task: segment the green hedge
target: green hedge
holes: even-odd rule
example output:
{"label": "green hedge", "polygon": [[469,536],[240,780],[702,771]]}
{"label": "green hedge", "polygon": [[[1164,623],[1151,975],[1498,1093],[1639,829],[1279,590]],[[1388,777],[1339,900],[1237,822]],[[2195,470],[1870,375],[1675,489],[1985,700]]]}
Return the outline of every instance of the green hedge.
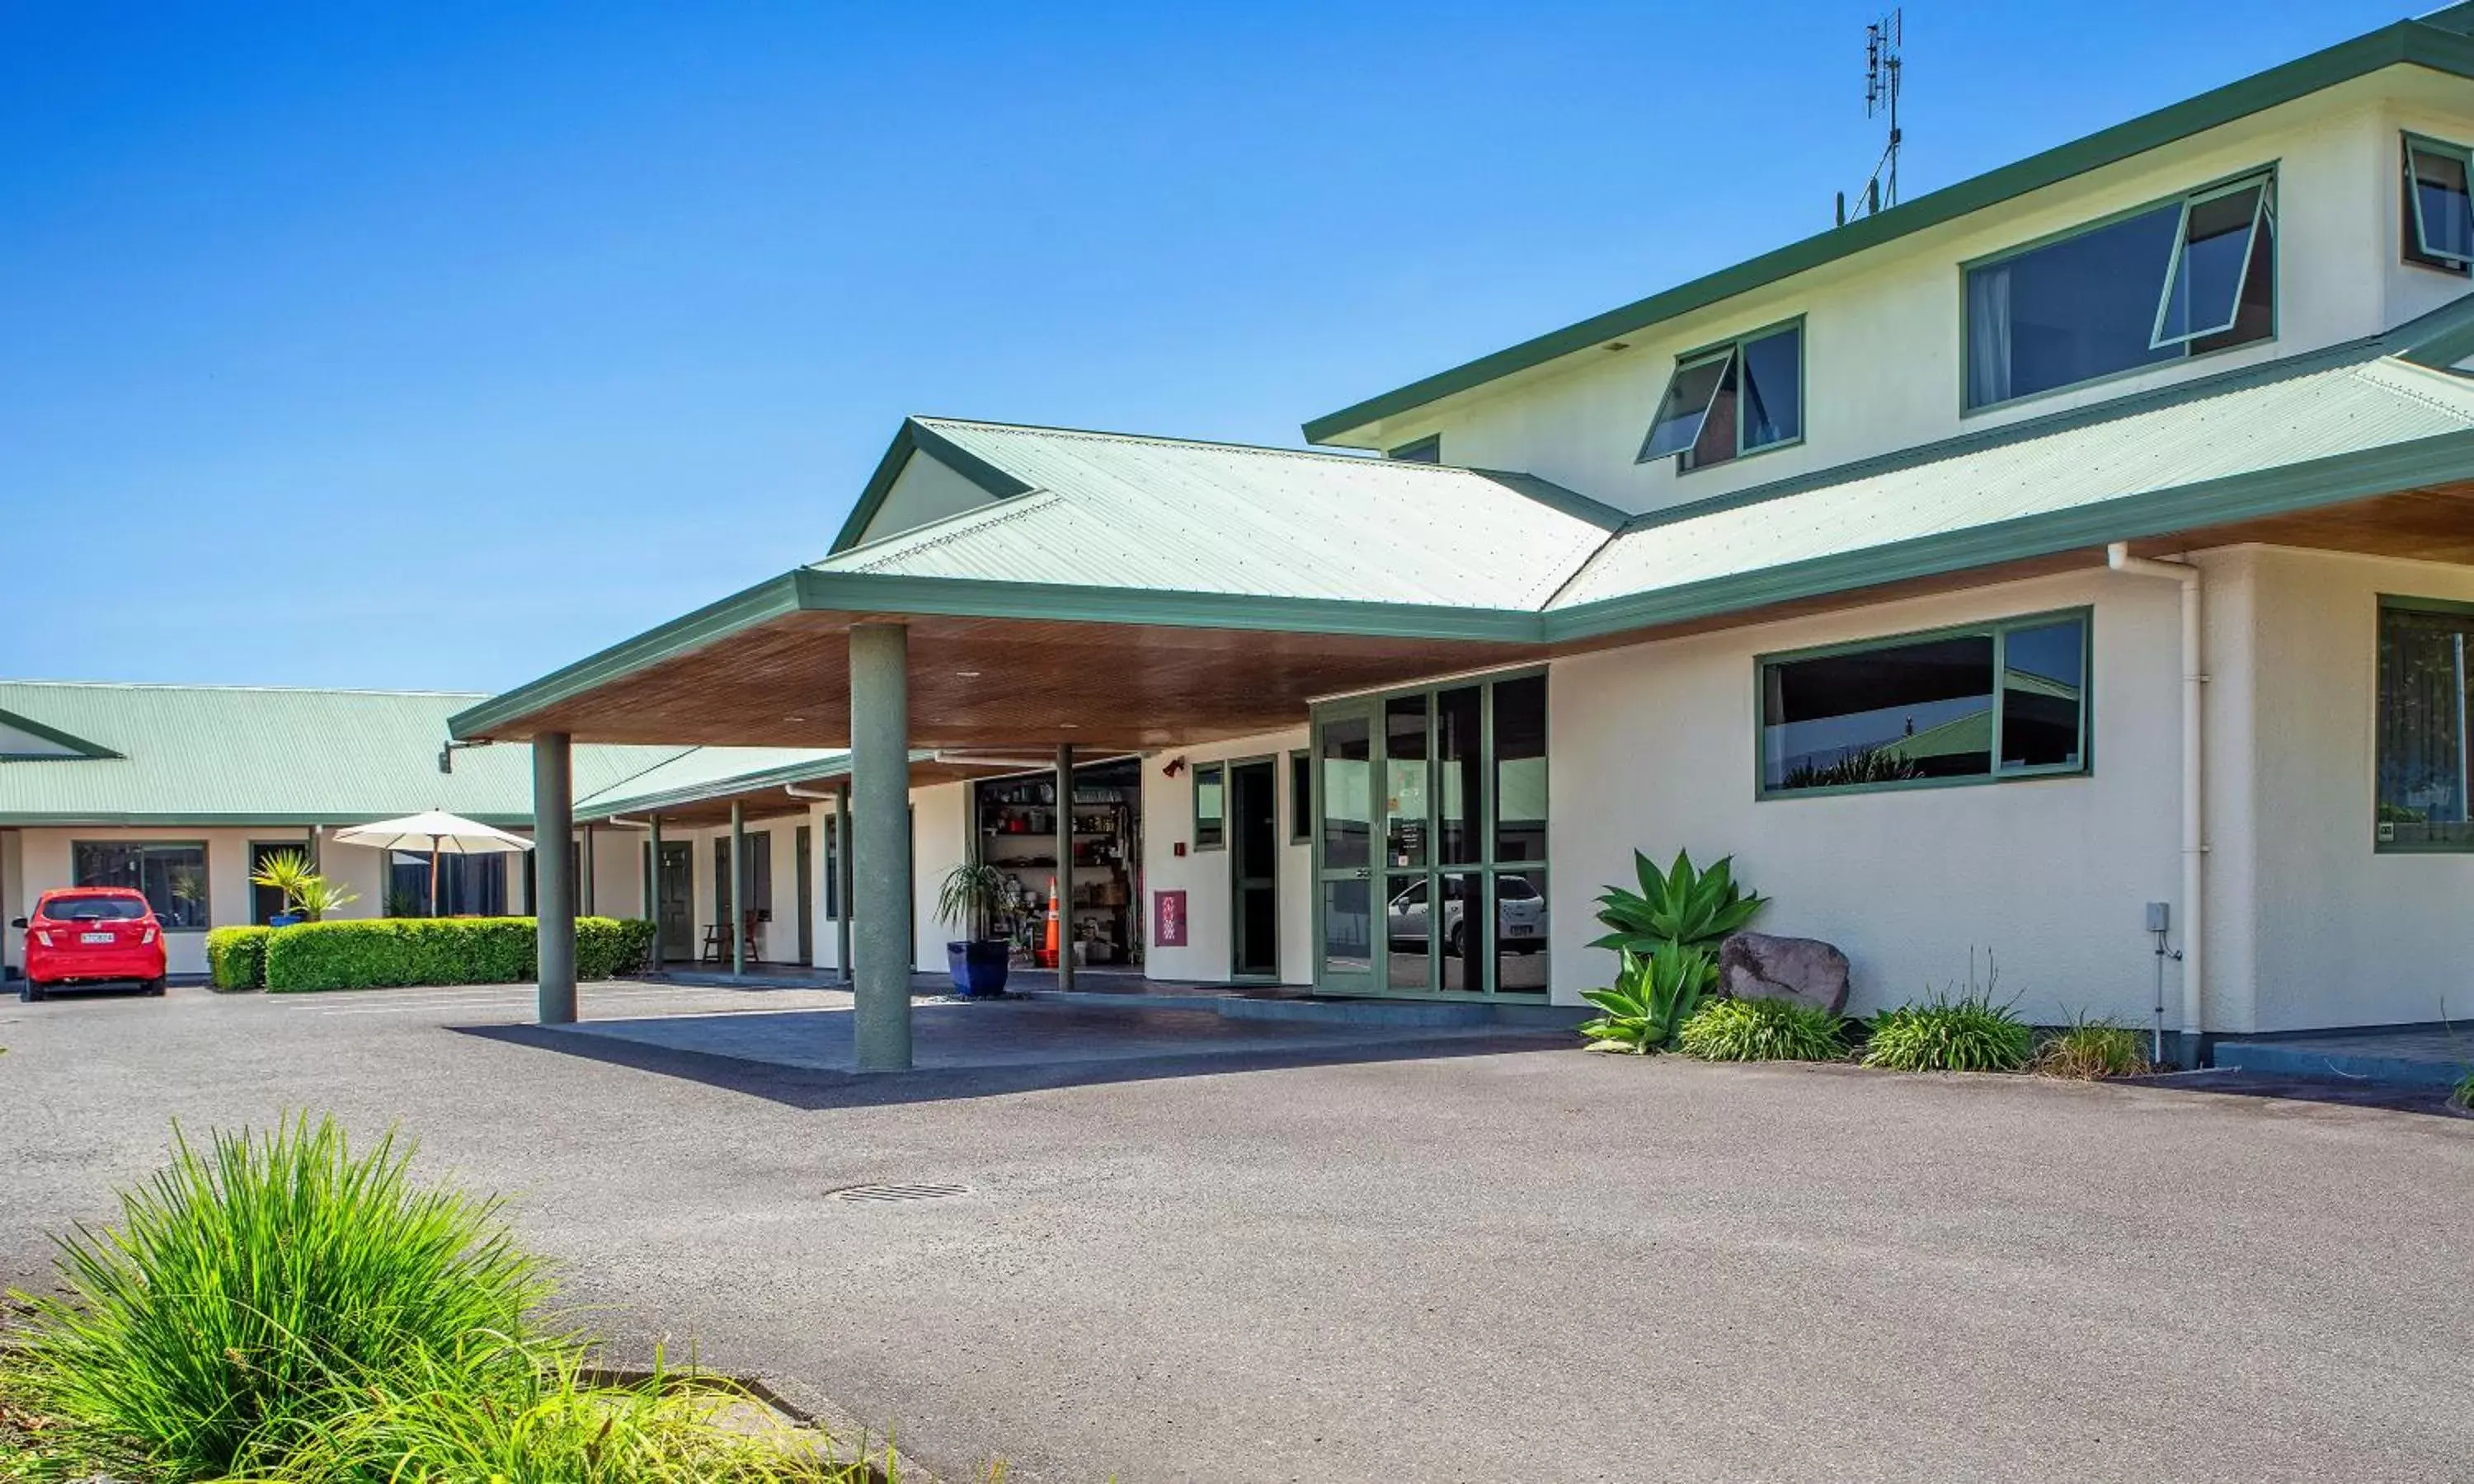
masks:
{"label": "green hedge", "polygon": [[[532,917],[324,921],[275,930],[265,951],[265,987],[277,993],[424,985],[457,985],[521,982],[535,977],[537,926]],[[580,980],[602,979],[642,968],[649,951],[653,925],[642,920],[580,918],[577,922],[577,972]]]}
{"label": "green hedge", "polygon": [[262,989],[265,985],[266,959],[269,940],[275,929],[263,926],[230,926],[211,929],[206,936],[206,945],[211,987],[219,991],[246,991]]}
{"label": "green hedge", "polygon": [[655,924],[648,920],[586,917],[577,919],[576,969],[579,981],[590,982],[643,971],[649,964]]}

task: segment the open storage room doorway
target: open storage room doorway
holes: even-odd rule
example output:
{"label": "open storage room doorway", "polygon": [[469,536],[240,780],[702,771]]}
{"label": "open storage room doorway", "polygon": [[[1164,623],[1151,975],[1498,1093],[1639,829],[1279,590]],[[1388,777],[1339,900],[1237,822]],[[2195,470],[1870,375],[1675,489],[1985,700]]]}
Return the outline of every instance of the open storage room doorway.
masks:
{"label": "open storage room doorway", "polygon": [[[1071,929],[1060,937],[1085,969],[1139,970],[1145,955],[1141,881],[1141,779],[1139,759],[1120,758],[1077,766],[1071,799],[1063,804],[1072,815],[1073,899],[1060,913]],[[1054,770],[983,780],[974,784],[977,858],[1006,872],[1014,883],[1012,909],[1003,927],[1013,944],[1017,964],[1029,965],[1045,941],[1049,894],[1057,877],[1056,835],[1059,806]]]}

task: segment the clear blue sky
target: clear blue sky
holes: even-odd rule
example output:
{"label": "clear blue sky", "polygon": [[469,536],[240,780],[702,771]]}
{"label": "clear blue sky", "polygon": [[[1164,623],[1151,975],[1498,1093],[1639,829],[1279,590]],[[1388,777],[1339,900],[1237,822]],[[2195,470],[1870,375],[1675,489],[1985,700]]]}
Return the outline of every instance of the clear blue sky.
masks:
{"label": "clear blue sky", "polygon": [[[510,685],[819,555],[907,411],[1295,444],[1302,419],[1820,229],[1879,151],[1859,100],[1864,4],[1043,6],[672,5],[121,6],[5,0],[0,28],[0,676],[490,689]],[[2011,7],[1929,0],[1907,6],[1909,196],[2397,19],[2413,0],[2244,7],[2236,25],[2219,0]]]}

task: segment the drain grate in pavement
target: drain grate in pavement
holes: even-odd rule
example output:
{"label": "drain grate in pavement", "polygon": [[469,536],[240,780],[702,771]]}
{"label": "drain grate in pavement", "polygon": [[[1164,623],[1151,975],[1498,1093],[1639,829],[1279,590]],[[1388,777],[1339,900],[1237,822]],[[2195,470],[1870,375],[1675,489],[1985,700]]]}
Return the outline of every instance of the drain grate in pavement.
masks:
{"label": "drain grate in pavement", "polygon": [[864,1204],[888,1204],[921,1202],[969,1194],[969,1187],[960,1184],[913,1183],[910,1184],[866,1184],[828,1191],[829,1198],[837,1201]]}

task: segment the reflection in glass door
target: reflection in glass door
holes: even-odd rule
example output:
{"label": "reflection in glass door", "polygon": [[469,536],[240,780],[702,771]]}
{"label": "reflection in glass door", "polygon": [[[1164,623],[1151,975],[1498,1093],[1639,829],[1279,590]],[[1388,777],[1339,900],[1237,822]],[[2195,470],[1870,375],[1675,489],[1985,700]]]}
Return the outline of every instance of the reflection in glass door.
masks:
{"label": "reflection in glass door", "polygon": [[1327,992],[1411,995],[1541,995],[1549,985],[1546,872],[1546,679],[1533,673],[1430,687],[1320,709],[1315,724],[1318,987]]}
{"label": "reflection in glass door", "polygon": [[1395,698],[1384,704],[1383,753],[1380,768],[1384,782],[1383,887],[1386,916],[1384,986],[1394,993],[1424,993],[1433,990],[1433,945],[1441,917],[1429,887],[1429,700],[1423,693]]}
{"label": "reflection in glass door", "polygon": [[1315,782],[1319,826],[1316,842],[1317,986],[1334,993],[1370,993],[1376,987],[1377,946],[1373,932],[1373,713],[1371,707],[1335,708],[1319,719],[1315,731]]}

